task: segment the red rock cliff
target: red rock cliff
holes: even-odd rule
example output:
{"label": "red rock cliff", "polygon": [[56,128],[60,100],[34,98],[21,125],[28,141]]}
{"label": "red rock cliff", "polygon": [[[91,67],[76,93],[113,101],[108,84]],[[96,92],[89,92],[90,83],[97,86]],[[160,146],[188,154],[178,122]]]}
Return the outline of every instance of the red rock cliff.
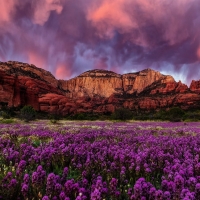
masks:
{"label": "red rock cliff", "polygon": [[59,81],[61,88],[66,91],[66,96],[71,98],[84,97],[86,96],[91,97],[99,96],[107,98],[114,94],[122,95],[124,92],[130,94],[137,93],[141,93],[145,88],[153,83],[166,77],[159,72],[149,69],[147,69],[136,73],[132,73],[121,75],[115,73],[111,71],[103,70],[92,70],[85,72],[77,77],[70,80],[64,81],[66,80]]}
{"label": "red rock cliff", "polygon": [[70,80],[66,81],[63,80],[59,81],[61,88],[66,91],[66,96],[71,98],[88,97],[98,97],[96,96],[103,97],[108,97],[115,93],[122,93],[123,89],[122,88],[122,76],[113,72],[105,70],[93,70],[85,72],[77,77]]}
{"label": "red rock cliff", "polygon": [[0,62],[0,102],[7,102],[9,107],[16,107],[26,105],[32,105],[36,110],[40,110],[39,99],[40,95],[52,92],[56,94],[64,94],[57,87],[57,83],[58,81],[54,78],[52,74],[42,69],[40,69],[34,66],[18,62],[10,62],[4,63]]}
{"label": "red rock cliff", "polygon": [[196,93],[200,94],[200,79],[199,81],[195,81],[193,80],[190,86],[190,90]]}
{"label": "red rock cliff", "polygon": [[176,82],[172,76],[167,75],[162,75],[160,72],[148,69],[138,72],[121,75],[110,71],[102,70],[91,70],[83,73],[75,78],[68,80],[56,80],[55,78],[50,72],[25,63],[15,62],[0,62],[0,102],[7,102],[10,107],[15,106],[32,105],[35,109],[51,113],[56,113],[65,115],[80,112],[94,112],[101,113],[112,112],[119,107],[126,107],[132,110],[153,110],[163,108],[168,108],[174,106],[179,106],[184,109],[195,108],[200,108],[200,81],[192,81],[190,88],[180,82]]}

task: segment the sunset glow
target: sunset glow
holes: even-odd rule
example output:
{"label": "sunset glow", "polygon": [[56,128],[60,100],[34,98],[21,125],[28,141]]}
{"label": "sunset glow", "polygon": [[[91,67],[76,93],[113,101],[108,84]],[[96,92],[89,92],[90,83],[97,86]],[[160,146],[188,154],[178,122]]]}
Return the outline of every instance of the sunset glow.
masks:
{"label": "sunset glow", "polygon": [[98,68],[112,70],[118,73],[130,72],[150,68],[166,73],[170,71],[175,78],[184,77],[183,81],[189,85],[192,79],[198,80],[200,76],[200,72],[199,68],[200,62],[200,0],[178,0],[174,1],[170,0],[110,0],[78,0],[74,1],[70,0],[46,0],[34,1],[26,0],[22,1],[18,0],[0,1],[1,12],[0,15],[0,61],[4,61],[13,60],[30,63],[50,71],[56,78],[69,79],[87,70]]}

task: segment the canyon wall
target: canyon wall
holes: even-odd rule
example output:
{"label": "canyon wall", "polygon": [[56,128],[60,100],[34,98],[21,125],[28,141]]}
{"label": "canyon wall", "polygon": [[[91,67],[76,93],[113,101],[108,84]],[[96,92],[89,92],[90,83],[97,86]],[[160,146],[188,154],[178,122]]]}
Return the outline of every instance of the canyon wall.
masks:
{"label": "canyon wall", "polygon": [[146,69],[139,72],[120,75],[111,71],[103,70],[91,70],[83,73],[75,78],[68,80],[57,80],[50,72],[25,63],[11,61],[7,62],[0,62],[0,102],[8,103],[8,107],[21,107],[25,105],[32,105],[36,110],[51,113],[55,113],[63,115],[73,114],[83,112],[106,113],[111,113],[117,108],[124,107],[134,111],[149,111],[153,110],[166,109],[174,106],[178,106],[184,109],[200,108],[200,81],[192,81],[190,87],[180,82],[176,82],[172,76],[168,75],[164,75],[157,71],[150,69]]}

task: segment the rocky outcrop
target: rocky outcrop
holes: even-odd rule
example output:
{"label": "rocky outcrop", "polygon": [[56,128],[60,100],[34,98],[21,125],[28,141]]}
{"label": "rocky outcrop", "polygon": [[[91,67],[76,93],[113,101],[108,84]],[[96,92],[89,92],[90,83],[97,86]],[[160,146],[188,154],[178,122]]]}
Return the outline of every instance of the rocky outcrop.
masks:
{"label": "rocky outcrop", "polygon": [[70,80],[66,81],[63,80],[59,81],[60,85],[61,88],[66,91],[66,96],[70,98],[91,97],[89,98],[98,97],[102,97],[107,98],[113,94],[117,93],[118,94],[122,94],[123,91],[122,86],[122,79],[121,75],[115,73],[110,71],[102,70],[93,70],[85,72],[77,77]]}
{"label": "rocky outcrop", "polygon": [[38,68],[32,64],[30,65],[26,63],[24,63],[13,61],[9,61],[7,62],[0,62],[0,70],[6,72],[6,74],[11,75],[19,76],[23,76],[30,77],[30,78],[40,80],[49,84],[55,87],[57,87],[58,83],[58,79],[57,81],[54,76],[49,72],[43,69],[39,68]]}
{"label": "rocky outcrop", "polygon": [[190,90],[196,93],[200,94],[200,80],[198,81],[194,81],[194,79],[191,83],[190,88]]}
{"label": "rocky outcrop", "polygon": [[147,69],[136,73],[132,73],[121,75],[115,73],[110,71],[104,70],[92,70],[85,72],[77,77],[67,81],[61,80],[59,82],[61,88],[66,91],[66,95],[70,98],[87,97],[93,98],[98,96],[107,98],[114,94],[121,95],[125,93],[129,94],[140,93],[148,86],[157,81],[165,77],[162,73],[149,69]]}
{"label": "rocky outcrop", "polygon": [[82,112],[111,113],[117,108],[124,107],[137,111],[143,110],[144,111],[158,110],[162,108],[168,108],[174,106],[178,106],[184,109],[195,108],[200,108],[200,81],[192,81],[190,88],[186,85],[180,82],[176,82],[172,76],[160,74],[160,72],[148,69],[138,72],[121,75],[108,70],[91,70],[83,73],[75,78],[68,80],[56,80],[54,76],[49,72],[29,64],[9,61],[5,63],[0,62],[0,102],[8,103],[8,106],[13,107],[20,107],[26,105],[31,105],[37,110],[45,112],[66,115]]}
{"label": "rocky outcrop", "polygon": [[40,110],[40,107],[38,99],[40,95],[49,93],[50,92],[57,94],[65,94],[57,88],[57,80],[48,72],[44,70],[35,67],[35,66],[17,62],[12,62],[2,63],[1,61],[0,66],[0,102],[4,102],[8,104],[9,107],[19,107],[25,105],[32,105],[36,110]]}
{"label": "rocky outcrop", "polygon": [[123,85],[123,89],[125,93],[132,94],[136,92],[137,93],[141,93],[146,87],[151,85],[153,83],[164,78],[165,76],[160,73],[160,72],[149,69],[145,69],[145,70],[135,73],[131,73],[122,75]]}

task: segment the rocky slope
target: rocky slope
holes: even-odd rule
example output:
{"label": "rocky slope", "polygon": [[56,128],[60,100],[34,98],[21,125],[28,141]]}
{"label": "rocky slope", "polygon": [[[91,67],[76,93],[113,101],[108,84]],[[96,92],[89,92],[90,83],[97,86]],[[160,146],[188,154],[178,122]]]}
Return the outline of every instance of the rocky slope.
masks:
{"label": "rocky slope", "polygon": [[83,73],[77,77],[69,80],[56,80],[54,76],[49,72],[29,64],[9,61],[10,62],[0,62],[0,102],[6,102],[11,107],[18,107],[26,105],[31,105],[37,110],[38,110],[50,113],[55,113],[64,115],[82,112],[88,112],[105,113],[112,112],[119,107],[125,107],[132,110],[143,111],[147,111],[175,106],[179,106],[184,109],[195,108],[200,108],[200,81],[192,81],[191,85],[189,88],[184,84],[180,82],[176,82],[172,76],[162,75],[160,72],[148,69],[136,73],[132,73],[121,75],[110,71],[102,70],[91,70]]}

